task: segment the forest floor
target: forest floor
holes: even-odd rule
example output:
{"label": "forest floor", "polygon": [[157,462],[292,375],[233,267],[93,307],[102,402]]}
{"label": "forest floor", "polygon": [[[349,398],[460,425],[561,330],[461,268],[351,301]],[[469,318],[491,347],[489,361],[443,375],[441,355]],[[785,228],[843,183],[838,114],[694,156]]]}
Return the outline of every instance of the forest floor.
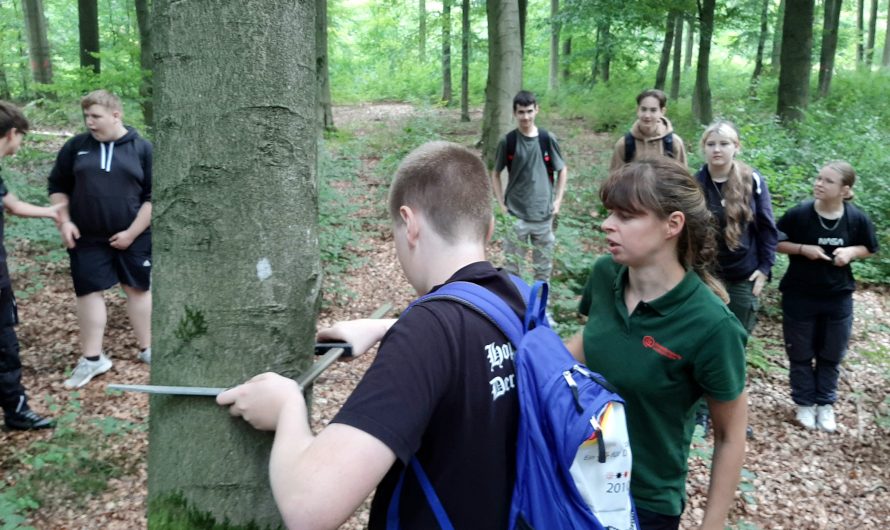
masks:
{"label": "forest floor", "polygon": [[[51,413],[61,421],[56,431],[0,433],[0,485],[16,486],[40,501],[39,507],[22,498],[19,508],[28,518],[21,523],[40,529],[145,529],[148,398],[140,394],[106,392],[107,383],[148,383],[149,367],[136,361],[137,346],[127,323],[124,299],[116,293],[108,292],[109,311],[105,347],[115,364],[113,370],[75,393],[61,386],[78,357],[77,325],[66,263],[42,260],[43,251],[21,241],[10,248],[21,323],[19,327],[25,381],[35,410]],[[837,408],[839,427],[837,434],[807,431],[796,425],[787,383],[787,362],[781,352],[781,327],[774,289],[767,298],[750,348],[760,349],[762,362],[749,368],[750,423],[756,435],[749,443],[742,481],[729,517],[733,527],[744,529],[849,529],[890,527],[890,365],[887,360],[890,349],[890,297],[885,289],[863,287],[855,295],[855,323],[850,352],[845,363]],[[369,193],[354,196],[364,229],[360,243],[353,250],[361,265],[326,280],[326,300],[318,321],[320,327],[341,319],[365,317],[384,301],[393,302],[394,314],[414,296],[398,267],[386,219],[380,218],[381,208],[361,202],[387,184],[372,172],[380,157],[364,157],[358,171],[359,185]],[[317,430],[333,417],[373,359],[373,353],[350,363],[339,363],[322,375],[314,386],[313,424]],[[335,108],[336,126],[357,136],[382,128],[396,130],[415,113],[411,105],[366,105]],[[580,121],[555,119],[547,125],[555,131],[572,131],[561,137],[573,168],[607,163],[611,145],[610,136],[593,133]],[[687,489],[689,498],[682,526],[689,529],[701,520],[706,496],[712,438],[695,437]],[[481,116],[474,114],[472,123],[455,125],[444,137],[472,146]],[[350,529],[364,528],[367,520],[367,502],[343,527]],[[0,490],[0,528],[18,528],[4,520],[4,498]],[[496,243],[491,247],[492,260],[499,264],[499,249]],[[456,110],[433,111],[454,114],[451,123],[458,124]],[[50,466],[53,461],[68,462],[64,469]]]}

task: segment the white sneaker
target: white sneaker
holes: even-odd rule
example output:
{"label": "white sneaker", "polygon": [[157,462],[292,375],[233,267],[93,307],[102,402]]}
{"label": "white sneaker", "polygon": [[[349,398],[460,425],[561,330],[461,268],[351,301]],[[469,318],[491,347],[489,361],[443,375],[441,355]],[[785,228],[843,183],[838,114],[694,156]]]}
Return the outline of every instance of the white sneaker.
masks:
{"label": "white sneaker", "polygon": [[137,357],[141,361],[147,364],[151,364],[151,346],[145,349],[140,351]]}
{"label": "white sneaker", "polygon": [[808,429],[816,429],[816,406],[805,406],[799,405],[797,409],[796,420],[803,426]]}
{"label": "white sneaker", "polygon": [[78,362],[72,373],[71,377],[64,382],[65,388],[70,389],[80,388],[87,384],[92,378],[107,372],[112,368],[112,362],[104,354],[100,354],[99,359],[94,362],[82,357]]}
{"label": "white sneaker", "polygon": [[835,432],[837,427],[833,407],[830,403],[826,405],[820,405],[816,407],[817,421],[819,428],[827,432]]}

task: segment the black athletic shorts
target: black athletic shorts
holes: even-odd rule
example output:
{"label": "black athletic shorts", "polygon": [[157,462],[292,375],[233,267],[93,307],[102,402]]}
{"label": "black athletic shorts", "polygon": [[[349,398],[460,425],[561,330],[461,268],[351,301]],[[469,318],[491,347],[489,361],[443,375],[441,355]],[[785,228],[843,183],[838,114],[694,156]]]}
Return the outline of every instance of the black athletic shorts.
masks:
{"label": "black athletic shorts", "polygon": [[119,250],[111,247],[107,241],[86,241],[78,240],[74,249],[68,249],[71,272],[75,293],[78,297],[108,289],[119,283],[141,290],[150,290],[151,266],[151,233],[142,233],[126,250]]}
{"label": "black athletic shorts", "polygon": [[3,328],[17,325],[19,322],[18,318],[16,301],[13,293],[12,286],[0,288],[0,328]]}

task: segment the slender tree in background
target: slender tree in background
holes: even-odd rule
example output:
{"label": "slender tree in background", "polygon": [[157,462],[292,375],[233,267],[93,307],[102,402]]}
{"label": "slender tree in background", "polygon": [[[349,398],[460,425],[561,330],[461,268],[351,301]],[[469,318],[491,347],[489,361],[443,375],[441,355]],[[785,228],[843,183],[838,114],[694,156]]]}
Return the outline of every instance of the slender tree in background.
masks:
{"label": "slender tree in background", "polygon": [[601,77],[602,81],[609,82],[611,59],[611,20],[600,20],[597,25],[595,49],[591,64],[591,85],[595,85]]}
{"label": "slender tree in background", "polygon": [[863,42],[864,36],[864,0],[857,0],[856,36],[856,55],[857,65],[861,66],[864,62],[864,46]]}
{"label": "slender tree in background", "polygon": [[28,36],[30,63],[34,82],[48,84],[52,83],[52,66],[49,43],[47,36],[47,27],[42,0],[23,0],[22,4]]}
{"label": "slender tree in background", "polygon": [[442,101],[449,106],[453,98],[452,79],[451,42],[451,0],[442,0],[442,7],[443,8],[441,21],[442,27]]}
{"label": "slender tree in background", "polygon": [[153,129],[154,121],[152,90],[152,82],[153,60],[151,41],[151,24],[150,17],[151,9],[150,0],[135,0],[136,16],[140,39],[140,64],[142,75],[139,92],[144,121],[149,130]]}
{"label": "slender tree in background", "polygon": [[873,64],[876,38],[878,11],[878,0],[871,0],[871,6],[866,47],[865,52],[865,68],[870,69]]}
{"label": "slender tree in background", "polygon": [[549,90],[556,90],[558,87],[559,63],[560,59],[559,55],[560,47],[560,23],[558,18],[559,14],[559,0],[551,0],[551,24],[550,47],[550,58],[548,84]]}
{"label": "slender tree in background", "polygon": [[715,0],[704,0],[699,2],[699,47],[695,83],[693,91],[692,106],[693,114],[700,124],[709,124],[713,118],[711,92],[709,82],[709,59],[712,36],[714,26]]}
{"label": "slender tree in background", "polygon": [[418,0],[419,33],[418,37],[419,41],[419,55],[421,64],[426,62],[426,42],[427,38],[426,19],[426,7],[425,0]]}
{"label": "slender tree in background", "polygon": [[[257,373],[271,370],[293,378],[311,362],[321,273],[317,237],[317,84],[315,73],[314,3],[288,0],[217,0],[206,2],[155,0],[154,21],[156,130],[153,232],[154,278],[153,351],[151,383],[167,385],[232,386]],[[282,523],[271,494],[267,472],[272,436],[231,417],[212,400],[159,396],[150,401],[148,476],[148,527],[153,528],[279,528]]]}
{"label": "slender tree in background", "polygon": [[512,99],[521,88],[522,78],[522,58],[519,27],[519,8],[517,0],[489,0],[486,4],[489,43],[488,50],[488,76],[486,86],[482,130],[483,158],[489,167],[493,166],[496,147],[501,136],[509,130],[512,120]]}
{"label": "slender tree in background", "polygon": [[461,122],[470,122],[469,107],[469,69],[470,17],[470,0],[462,0],[462,13],[461,54]]}
{"label": "slender tree in background", "polygon": [[572,37],[568,36],[563,41],[561,60],[563,65],[561,76],[564,83],[570,79],[570,59],[572,51]]}
{"label": "slender tree in background", "polygon": [[763,71],[765,46],[768,34],[768,17],[770,0],[762,0],[761,8],[760,27],[757,50],[755,60],[755,66],[752,74],[751,83],[751,93],[756,92],[756,87]]}
{"label": "slender tree in background", "polygon": [[[8,82],[7,76],[4,68],[0,67],[0,99],[7,100],[11,100],[11,95]],[[0,60],[2,60],[1,56]]]}
{"label": "slender tree in background", "polygon": [[888,2],[888,7],[886,19],[886,24],[885,39],[883,51],[882,62],[882,68],[886,69],[890,69],[890,2]]}
{"label": "slender tree in background", "polygon": [[784,23],[786,0],[780,0],[779,7],[776,14],[776,21],[774,25],[774,29],[772,43],[771,60],[770,69],[773,75],[779,74],[781,67],[781,54],[782,30]]}
{"label": "slender tree in background", "polygon": [[675,27],[675,21],[678,15],[676,11],[670,10],[666,17],[664,38],[657,68],[654,89],[664,90],[671,53],[671,48],[673,44]]}
{"label": "slender tree in background", "polygon": [[320,127],[324,130],[334,130],[335,126],[333,118],[329,70],[328,35],[327,0],[315,0],[316,6],[315,31],[316,58],[316,75],[318,90],[318,118]]}
{"label": "slender tree in background", "polygon": [[671,87],[669,96],[671,100],[676,101],[679,97],[681,79],[683,32],[685,22],[681,14],[675,17],[675,32],[673,50]]}
{"label": "slender tree in background", "polygon": [[79,33],[80,55],[80,66],[83,68],[89,68],[95,73],[100,73],[100,59],[98,55],[100,47],[97,0],[78,0],[78,13]]}
{"label": "slender tree in background", "polygon": [[802,119],[808,102],[813,36],[814,0],[787,0],[781,51],[781,69],[779,79],[777,113],[783,123],[791,123]]}
{"label": "slender tree in background", "polygon": [[820,56],[820,63],[818,79],[818,97],[823,98],[828,95],[833,74],[836,51],[838,41],[839,21],[842,3],[842,0],[825,0],[824,5],[822,37]]}
{"label": "slender tree in background", "polygon": [[687,24],[687,30],[685,50],[684,70],[687,71],[691,68],[692,63],[694,40],[694,18],[688,15],[686,20]]}
{"label": "slender tree in background", "polygon": [[517,0],[519,15],[519,17],[520,50],[524,56],[524,53],[526,38],[526,26],[527,22],[528,0]]}
{"label": "slender tree in background", "polygon": [[[21,60],[17,61],[18,65],[19,82],[22,88],[20,96],[23,100],[31,97],[30,82],[30,78],[31,74],[29,66],[28,55],[25,49],[25,43],[26,39],[22,34],[21,28],[16,30],[16,38],[18,55]],[[24,10],[20,14],[17,0],[12,0],[13,9],[17,19],[24,19]]]}

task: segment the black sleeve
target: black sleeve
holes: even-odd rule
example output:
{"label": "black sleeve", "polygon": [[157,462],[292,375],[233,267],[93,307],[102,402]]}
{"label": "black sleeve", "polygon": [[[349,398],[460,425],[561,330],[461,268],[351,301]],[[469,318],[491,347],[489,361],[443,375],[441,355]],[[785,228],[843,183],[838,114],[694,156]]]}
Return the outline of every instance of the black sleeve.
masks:
{"label": "black sleeve", "polygon": [[152,175],[153,153],[153,145],[148,141],[143,139],[141,140],[142,148],[140,151],[140,161],[143,171],[144,179],[142,192],[140,196],[140,202],[150,202],[152,193]]}
{"label": "black sleeve", "polygon": [[50,173],[48,180],[48,192],[50,195],[56,193],[64,193],[70,196],[73,190],[74,184],[73,163],[76,150],[74,144],[77,137],[74,137],[64,144],[57,155],[56,161]]}
{"label": "black sleeve", "polygon": [[376,358],[357,387],[332,422],[349,425],[370,434],[388,446],[403,463],[407,463],[418,449],[431,418],[443,396],[452,384],[457,346],[445,331],[439,319],[425,306],[417,305],[400,318],[383,340]]}
{"label": "black sleeve", "polygon": [[853,244],[856,245],[862,245],[866,247],[870,253],[876,253],[879,249],[879,244],[874,225],[865,212],[857,210],[859,221]]}

